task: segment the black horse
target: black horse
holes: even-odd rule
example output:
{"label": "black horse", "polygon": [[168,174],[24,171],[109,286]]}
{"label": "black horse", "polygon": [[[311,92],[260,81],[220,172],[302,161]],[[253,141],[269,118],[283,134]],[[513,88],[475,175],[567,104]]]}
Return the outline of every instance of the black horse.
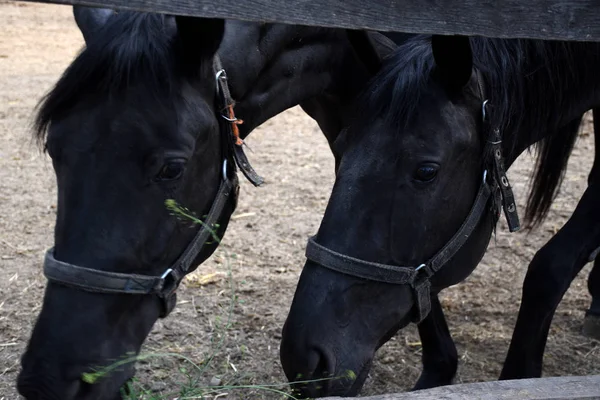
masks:
{"label": "black horse", "polygon": [[[450,384],[457,369],[457,354],[436,293],[465,279],[482,259],[502,208],[512,230],[519,229],[517,210],[505,171],[526,148],[541,141],[536,173],[527,215],[532,224],[541,220],[547,212],[565,168],[584,112],[600,105],[600,80],[595,69],[600,66],[600,44],[433,36],[418,36],[405,43],[384,65],[360,103],[364,117],[339,135],[334,145],[340,158],[335,185],[317,236],[309,241],[305,264],[283,332],[280,358],[289,380],[341,377],[300,387],[306,396],[357,395],[364,382],[376,350],[411,320],[417,323],[423,347],[423,370],[415,389]],[[600,192],[598,156],[587,189],[571,219],[533,259],[525,280],[521,308],[501,379],[541,376],[543,351],[553,313],[577,272],[597,254],[600,242]],[[600,315],[600,268],[594,268],[588,282],[594,299],[589,314]]]}
{"label": "black horse", "polygon": [[[58,201],[54,248],[46,255],[45,272],[49,279],[41,311],[22,361],[17,390],[28,399],[117,399],[121,385],[134,374],[130,364],[92,385],[81,381],[82,373],[138,353],[155,321],[174,307],[174,292],[185,273],[189,272],[213,253],[218,243],[207,244],[212,229],[222,238],[236,203],[236,163],[255,181],[238,144],[255,126],[299,102],[318,120],[329,139],[333,141],[344,119],[344,104],[356,94],[378,66],[364,35],[339,30],[223,21],[74,8],[76,18],[87,44],[42,103],[36,121],[37,138],[44,143],[53,163],[58,183]],[[207,218],[208,228],[192,229],[169,214],[164,201],[172,198]],[[245,122],[242,126],[232,125],[235,121],[227,89],[237,101],[236,112]],[[224,72],[215,60],[217,49],[231,85],[226,85]]]}

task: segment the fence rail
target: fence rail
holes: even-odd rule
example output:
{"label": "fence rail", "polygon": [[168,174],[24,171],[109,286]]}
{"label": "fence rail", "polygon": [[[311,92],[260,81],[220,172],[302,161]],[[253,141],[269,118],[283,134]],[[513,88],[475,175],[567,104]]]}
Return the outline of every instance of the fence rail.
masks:
{"label": "fence rail", "polygon": [[587,41],[600,41],[600,7],[597,0],[378,0],[159,0],[26,0],[46,3],[73,4],[141,11],[209,17],[356,29],[365,29],[419,33],[479,35],[491,37],[549,39]]}
{"label": "fence rail", "polygon": [[[600,399],[600,375],[592,376],[579,376],[497,381],[455,385],[440,387],[432,389],[398,394],[390,394],[361,398],[361,400],[461,400],[465,399],[490,400],[546,400],[567,399],[571,400],[578,399]],[[331,397],[323,400],[350,400],[337,397]]]}

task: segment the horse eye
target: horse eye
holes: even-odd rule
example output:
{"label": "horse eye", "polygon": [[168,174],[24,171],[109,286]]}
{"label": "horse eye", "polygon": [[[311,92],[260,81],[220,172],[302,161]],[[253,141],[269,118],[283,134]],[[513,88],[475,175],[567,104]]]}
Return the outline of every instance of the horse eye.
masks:
{"label": "horse eye", "polygon": [[172,181],[181,178],[185,169],[185,162],[182,160],[177,160],[175,161],[169,161],[165,163],[157,175],[155,176],[154,181]]}
{"label": "horse eye", "polygon": [[415,179],[422,182],[429,182],[433,180],[436,176],[439,168],[439,166],[434,164],[427,164],[419,167],[415,174]]}

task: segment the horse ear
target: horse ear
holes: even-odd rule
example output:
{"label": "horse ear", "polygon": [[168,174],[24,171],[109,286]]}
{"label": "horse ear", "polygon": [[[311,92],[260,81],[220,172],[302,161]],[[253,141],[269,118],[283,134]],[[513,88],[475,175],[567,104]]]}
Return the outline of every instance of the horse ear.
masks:
{"label": "horse ear", "polygon": [[73,6],[73,13],[76,23],[82,34],[87,45],[93,37],[104,25],[114,13],[114,11],[110,9],[93,8],[81,6]]}
{"label": "horse ear", "polygon": [[352,30],[348,29],[346,31],[348,39],[358,58],[366,68],[370,75],[375,75],[380,69],[382,65],[382,58],[378,52],[367,31],[361,30]]}
{"label": "horse ear", "polygon": [[204,59],[211,57],[215,55],[220,45],[224,35],[225,23],[224,19],[216,19],[180,16],[175,16],[178,34],[182,44],[186,57],[191,61],[199,62]]}
{"label": "horse ear", "polygon": [[452,36],[432,35],[432,50],[436,68],[435,70],[443,86],[451,91],[458,91],[468,84],[472,74],[473,64],[473,56],[469,38],[465,36]]}

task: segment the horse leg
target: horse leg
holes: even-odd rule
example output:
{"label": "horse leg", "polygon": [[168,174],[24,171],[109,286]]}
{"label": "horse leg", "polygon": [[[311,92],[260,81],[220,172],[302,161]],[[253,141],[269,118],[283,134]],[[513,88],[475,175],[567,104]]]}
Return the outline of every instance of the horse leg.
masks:
{"label": "horse leg", "polygon": [[431,294],[431,311],[428,315],[418,326],[418,330],[422,345],[422,356],[423,370],[413,390],[418,390],[451,384],[457,370],[458,360],[457,351],[448,328],[442,308],[437,294]]}
{"label": "horse leg", "polygon": [[[586,336],[600,340],[600,262],[597,258],[588,278],[588,288],[592,298],[592,303],[586,314],[583,325],[582,333]],[[593,115],[595,150],[595,157],[592,169],[588,178],[588,185],[600,183],[600,109],[593,109]],[[597,250],[593,256],[598,256]]]}
{"label": "horse leg", "polygon": [[598,340],[600,340],[600,262],[597,258],[588,278],[588,289],[592,297],[592,302],[586,314],[583,325],[582,332],[585,336]]}
{"label": "horse leg", "polygon": [[596,206],[600,203],[600,184],[594,184],[588,187],[571,218],[561,229],[535,256],[529,266],[523,287],[521,305],[512,339],[500,379],[528,378],[541,376],[543,354],[552,318],[559,303],[575,276],[588,261],[589,257],[600,244],[600,207]]}
{"label": "horse leg", "polygon": [[593,109],[593,124],[594,130],[595,152],[595,156],[593,166],[591,171],[588,177],[588,185],[595,183],[600,183],[600,109]]}

